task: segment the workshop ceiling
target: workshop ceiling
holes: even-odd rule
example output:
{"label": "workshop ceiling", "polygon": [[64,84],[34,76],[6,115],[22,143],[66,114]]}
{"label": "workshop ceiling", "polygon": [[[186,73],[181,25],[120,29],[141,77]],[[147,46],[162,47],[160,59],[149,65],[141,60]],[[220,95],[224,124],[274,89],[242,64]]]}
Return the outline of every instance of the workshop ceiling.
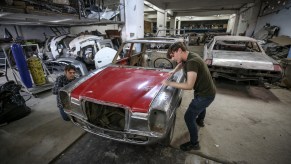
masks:
{"label": "workshop ceiling", "polygon": [[[145,16],[156,15],[152,17],[152,21],[156,21],[156,16],[158,10],[167,10],[170,17],[195,16],[208,16],[228,14],[233,14],[243,7],[248,3],[254,3],[260,0],[221,0],[223,1],[215,0],[146,0],[145,3]],[[29,25],[53,25],[60,26],[85,25],[89,25],[101,23],[104,24],[117,23],[121,23],[123,22],[105,21],[98,22],[100,21],[85,19],[79,19],[78,14],[68,16],[63,14],[62,15],[50,14],[53,12],[35,12],[35,10],[31,10],[32,12],[28,14],[22,14],[28,12],[26,8],[23,13],[23,11],[19,12],[20,9],[15,10],[15,8],[10,9],[9,7],[2,5],[0,8],[0,24]],[[120,2],[119,0],[107,0],[106,2],[113,1]],[[33,0],[26,0],[27,3]]]}
{"label": "workshop ceiling", "polygon": [[236,13],[237,11],[248,3],[254,3],[260,0],[147,0],[147,1],[161,9],[166,10],[170,10],[173,12],[173,16],[209,16],[213,15],[230,14]]}

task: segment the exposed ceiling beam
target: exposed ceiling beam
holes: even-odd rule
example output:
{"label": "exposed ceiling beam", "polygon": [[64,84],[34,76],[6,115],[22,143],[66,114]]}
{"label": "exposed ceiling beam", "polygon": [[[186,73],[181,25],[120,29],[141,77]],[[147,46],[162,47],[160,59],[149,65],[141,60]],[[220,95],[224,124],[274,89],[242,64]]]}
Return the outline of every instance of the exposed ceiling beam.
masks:
{"label": "exposed ceiling beam", "polygon": [[230,15],[218,15],[216,16],[209,16],[205,17],[199,16],[201,17],[197,16],[183,17],[178,17],[179,20],[184,21],[201,21],[201,20],[205,21],[210,20],[228,20],[230,17]]}
{"label": "exposed ceiling beam", "polygon": [[147,14],[157,14],[157,11],[153,10],[151,11],[144,11],[145,16]]}
{"label": "exposed ceiling beam", "polygon": [[253,3],[259,0],[224,0],[222,1],[214,0],[172,0],[146,0],[149,2],[160,8],[165,10],[166,9],[177,10],[182,9],[193,10],[191,9],[210,8],[224,8],[224,7],[237,9],[244,4],[249,3]]}
{"label": "exposed ceiling beam", "polygon": [[148,0],[144,2],[150,2],[150,3],[155,5],[157,7],[161,9],[166,10],[166,4],[159,0]]}
{"label": "exposed ceiling beam", "polygon": [[181,3],[175,2],[176,3],[172,3],[166,8],[172,9],[173,11],[177,10],[181,10],[185,9],[190,10],[201,9],[205,8],[216,9],[220,9],[227,8],[238,9],[243,5],[246,3],[242,3],[233,5],[225,3],[222,3],[218,5],[204,4],[199,5],[199,6],[194,4],[190,2]]}
{"label": "exposed ceiling beam", "polygon": [[214,15],[229,14],[235,14],[239,11],[237,10],[211,10],[213,11],[206,10],[208,11],[204,10],[206,11],[200,10],[196,10],[198,11],[193,11],[181,12],[177,12],[175,16],[209,16]]}

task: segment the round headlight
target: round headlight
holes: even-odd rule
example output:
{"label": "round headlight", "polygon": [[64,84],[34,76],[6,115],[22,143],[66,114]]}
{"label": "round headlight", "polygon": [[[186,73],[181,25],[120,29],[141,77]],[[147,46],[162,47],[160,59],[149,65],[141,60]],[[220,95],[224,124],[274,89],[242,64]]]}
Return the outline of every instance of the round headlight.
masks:
{"label": "round headlight", "polygon": [[163,111],[158,110],[154,110],[150,112],[149,122],[151,131],[157,132],[160,133],[165,133],[166,131],[166,124],[167,126],[166,122],[167,118],[166,120],[166,113]]}
{"label": "round headlight", "polygon": [[59,91],[59,92],[61,103],[64,109],[70,109],[70,105],[71,101],[70,103],[70,98],[67,92],[63,91]]}

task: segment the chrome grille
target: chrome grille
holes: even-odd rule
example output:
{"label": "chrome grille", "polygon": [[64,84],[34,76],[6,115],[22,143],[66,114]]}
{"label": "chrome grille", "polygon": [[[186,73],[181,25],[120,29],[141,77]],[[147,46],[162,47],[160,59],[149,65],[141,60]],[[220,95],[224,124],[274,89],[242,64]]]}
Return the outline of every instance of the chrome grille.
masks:
{"label": "chrome grille", "polygon": [[85,108],[86,114],[90,123],[98,127],[104,128],[107,129],[119,131],[123,131],[125,126],[125,111],[123,108],[110,106],[101,104],[94,103],[92,102],[86,101],[85,104]]}

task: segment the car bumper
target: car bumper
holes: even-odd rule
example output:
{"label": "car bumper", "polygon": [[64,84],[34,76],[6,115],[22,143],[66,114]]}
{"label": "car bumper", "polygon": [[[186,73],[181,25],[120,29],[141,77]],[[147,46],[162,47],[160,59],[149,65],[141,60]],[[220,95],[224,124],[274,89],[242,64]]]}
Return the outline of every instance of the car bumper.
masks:
{"label": "car bumper", "polygon": [[219,67],[209,66],[209,69],[212,74],[213,79],[214,78],[223,77],[231,80],[238,81],[256,81],[272,79],[278,79],[278,80],[282,78],[282,73],[278,71],[260,70],[251,70],[234,68],[224,67]]}
{"label": "car bumper", "polygon": [[101,128],[96,126],[77,116],[71,113],[67,113],[71,119],[71,120],[75,125],[79,126],[86,131],[96,135],[99,136],[121,142],[140,145],[147,145],[151,144],[156,143],[163,139],[166,136],[156,135],[156,133],[155,133],[132,130],[128,131],[116,131],[108,129]]}

